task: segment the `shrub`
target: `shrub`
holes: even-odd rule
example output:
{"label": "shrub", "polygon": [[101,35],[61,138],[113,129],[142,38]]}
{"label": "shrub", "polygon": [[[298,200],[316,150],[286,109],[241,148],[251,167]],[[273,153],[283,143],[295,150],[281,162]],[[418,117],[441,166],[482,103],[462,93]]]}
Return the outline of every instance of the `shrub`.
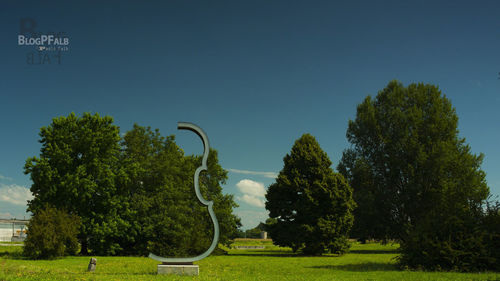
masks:
{"label": "shrub", "polygon": [[435,213],[418,223],[414,229],[409,234],[407,239],[401,243],[402,254],[399,258],[400,265],[411,268],[433,270],[448,270],[466,272],[472,272],[492,270],[500,271],[500,216],[498,202],[495,206],[488,206],[485,212],[481,211],[474,215],[467,216],[458,212],[451,214],[447,212]]}
{"label": "shrub", "polygon": [[77,235],[82,220],[78,216],[69,214],[65,211],[51,207],[47,206],[39,211],[30,219],[28,226],[27,237],[22,255],[32,259],[53,259],[60,256],[77,254],[78,248]]}
{"label": "shrub", "polygon": [[500,203],[497,202],[493,205],[488,204],[487,212],[483,220],[483,226],[485,230],[486,235],[484,241],[487,251],[489,269],[491,270],[500,271]]}

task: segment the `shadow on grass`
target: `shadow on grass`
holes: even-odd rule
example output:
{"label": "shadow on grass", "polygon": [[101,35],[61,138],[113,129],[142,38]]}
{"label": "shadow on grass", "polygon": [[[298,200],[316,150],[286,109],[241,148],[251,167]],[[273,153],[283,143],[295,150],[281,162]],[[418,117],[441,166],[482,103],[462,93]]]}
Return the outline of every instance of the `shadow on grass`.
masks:
{"label": "shadow on grass", "polygon": [[360,250],[351,250],[347,253],[360,254],[394,254],[398,253],[398,249],[392,249],[376,250],[362,249]]}
{"label": "shadow on grass", "polygon": [[339,270],[346,271],[362,272],[377,271],[399,271],[399,270],[395,265],[386,263],[368,262],[356,264],[332,265],[312,266],[308,268],[323,269]]}
{"label": "shadow on grass", "polygon": [[11,252],[13,251],[4,251],[0,252],[0,257],[6,258],[8,259],[19,260],[28,259],[24,257],[23,256],[21,251]]}
{"label": "shadow on grass", "polygon": [[[239,252],[233,251],[227,255],[232,256],[256,256],[279,257],[340,257],[342,256],[330,254],[321,255],[317,256],[311,255],[305,255],[300,253],[294,253],[290,251],[273,251],[251,250],[246,250]],[[394,254],[398,253],[398,249],[392,250],[351,250],[346,254]]]}
{"label": "shadow on grass", "polygon": [[300,255],[294,253],[290,251],[291,252],[285,251],[270,251],[254,250],[256,251],[249,250],[245,250],[241,252],[234,252],[236,251],[231,252],[228,256],[252,256],[259,257],[263,256],[272,257],[300,257]]}
{"label": "shadow on grass", "polygon": [[286,257],[309,258],[313,258],[317,257],[328,258],[328,257],[335,258],[342,257],[342,256],[332,254],[316,255],[307,255],[300,252],[296,253],[294,253],[291,251],[274,251],[250,250],[246,250],[241,252],[238,252],[234,251],[227,255],[230,256],[248,256],[263,257],[261,256],[268,257]]}
{"label": "shadow on grass", "polygon": [[[291,251],[279,251],[273,250],[269,251],[261,250],[242,250],[241,252],[233,251],[228,255],[233,256],[257,256],[280,257],[316,257],[318,256],[305,255],[300,253],[294,253]],[[351,250],[346,254],[397,254],[399,249],[387,249],[379,250],[362,249],[360,250]],[[341,256],[330,254],[326,254],[321,257],[341,257]]]}

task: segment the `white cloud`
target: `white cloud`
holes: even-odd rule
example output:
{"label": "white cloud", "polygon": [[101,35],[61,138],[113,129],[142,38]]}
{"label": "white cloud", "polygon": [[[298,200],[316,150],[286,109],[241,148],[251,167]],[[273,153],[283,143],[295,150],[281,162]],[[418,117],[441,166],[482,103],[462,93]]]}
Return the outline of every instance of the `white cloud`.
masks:
{"label": "white cloud", "polygon": [[278,174],[274,172],[262,172],[245,170],[233,169],[226,169],[229,171],[234,173],[243,174],[253,175],[257,176],[261,176],[274,179],[275,178],[279,175]]}
{"label": "white cloud", "polygon": [[27,200],[29,200],[33,199],[33,196],[29,189],[25,187],[14,184],[10,185],[0,184],[0,201],[3,201],[8,202],[12,204],[25,206],[26,204],[27,206]]}
{"label": "white cloud", "polygon": [[258,207],[264,207],[265,205],[264,201],[261,199],[257,198],[257,197],[246,194],[245,193],[242,197],[238,197],[236,198],[250,205],[252,205]]}
{"label": "white cloud", "polygon": [[13,179],[9,177],[4,176],[0,174],[0,180],[3,180],[12,181]]}
{"label": "white cloud", "polygon": [[263,198],[265,197],[266,191],[263,183],[258,182],[247,179],[242,179],[244,180],[239,181],[236,185],[239,191],[243,193],[243,197],[237,197],[237,199],[246,203],[253,206],[259,207],[263,207],[265,206]]}
{"label": "white cloud", "polygon": [[266,191],[263,183],[258,182],[250,180],[251,179],[244,179],[235,184],[242,193],[257,197],[265,197]]}

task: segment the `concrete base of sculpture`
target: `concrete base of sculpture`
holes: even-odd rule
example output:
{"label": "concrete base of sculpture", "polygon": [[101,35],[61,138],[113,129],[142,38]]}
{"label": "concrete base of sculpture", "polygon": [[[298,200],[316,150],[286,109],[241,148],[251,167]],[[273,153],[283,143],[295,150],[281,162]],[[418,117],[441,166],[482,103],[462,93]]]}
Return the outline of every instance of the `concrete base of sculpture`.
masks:
{"label": "concrete base of sculpture", "polygon": [[157,273],[160,274],[167,274],[184,275],[195,276],[199,275],[199,267],[198,265],[188,264],[170,264],[164,263],[158,265]]}

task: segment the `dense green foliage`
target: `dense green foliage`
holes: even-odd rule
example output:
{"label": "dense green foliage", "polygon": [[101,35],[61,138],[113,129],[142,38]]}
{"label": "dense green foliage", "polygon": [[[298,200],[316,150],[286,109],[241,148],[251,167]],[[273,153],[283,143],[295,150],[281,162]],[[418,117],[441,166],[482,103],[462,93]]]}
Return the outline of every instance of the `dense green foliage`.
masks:
{"label": "dense green foliage", "polygon": [[[31,189],[35,198],[29,202],[29,210],[35,213],[45,204],[65,209],[81,217],[83,222],[79,235],[83,255],[89,250],[95,255],[147,255],[150,251],[163,256],[192,256],[207,250],[212,240],[213,226],[206,207],[200,204],[195,195],[193,185],[194,170],[201,164],[201,157],[184,155],[183,151],[176,145],[173,136],[162,137],[159,132],[136,125],[121,138],[112,118],[86,113],[80,118],[72,114],[67,117],[55,118],[50,126],[42,128],[40,133],[42,146],[40,158],[28,158],[24,172],[30,174],[33,181]],[[237,206],[231,195],[223,195],[221,186],[227,178],[227,173],[218,163],[217,151],[211,149],[207,163],[208,171],[200,173],[200,188],[204,198],[214,201],[214,209],[220,225],[220,243],[229,244],[241,224],[239,218],[232,214],[232,209]]]}
{"label": "dense green foliage", "polygon": [[500,271],[500,214],[497,207],[496,212],[492,208],[488,212],[475,216],[459,214],[451,215],[445,209],[440,212],[431,211],[428,218],[417,224],[415,226],[401,245],[402,252],[398,259],[400,264],[405,267],[416,268],[421,268],[429,270],[447,270],[472,272],[492,270]]}
{"label": "dense green foliage", "polygon": [[30,175],[33,183],[30,189],[34,196],[28,205],[28,210],[35,214],[46,204],[61,209],[66,209],[82,218],[82,227],[79,234],[82,253],[86,253],[89,247],[101,253],[108,252],[112,253],[120,246],[107,238],[125,230],[128,223],[121,218],[121,205],[123,201],[116,195],[120,193],[115,183],[117,162],[120,150],[119,143],[119,128],[114,125],[112,117],[101,117],[97,114],[93,115],[86,113],[80,118],[73,113],[66,117],[54,118],[49,126],[40,129],[40,141],[42,145],[40,157],[29,158],[26,162],[25,173]]}
{"label": "dense green foliage", "polygon": [[[121,160],[126,176],[122,179],[130,198],[130,207],[133,211],[133,232],[141,234],[132,241],[127,241],[129,251],[145,254],[151,251],[158,255],[165,256],[192,256],[202,253],[209,247],[213,237],[213,226],[206,207],[200,204],[195,195],[193,184],[193,176],[196,168],[201,165],[201,157],[190,156],[185,157],[182,150],[174,143],[174,136],[162,137],[157,130],[153,132],[150,128],[136,126],[124,136],[122,145],[124,149]],[[220,243],[229,244],[231,239],[235,237],[237,229],[240,225],[240,220],[232,214],[232,209],[237,206],[234,202],[232,195],[223,195],[221,185],[227,178],[227,174],[218,163],[218,158],[216,150],[211,150],[207,163],[208,169],[200,175],[200,189],[202,194],[206,199],[214,201],[214,209],[220,225]]]}
{"label": "dense green foliage", "polygon": [[24,243],[23,255],[33,259],[51,259],[67,255],[74,255],[78,250],[78,243],[77,236],[81,221],[79,217],[75,215],[70,215],[64,211],[59,210],[52,207],[47,207],[39,210],[36,214],[32,216],[28,224],[28,236]]}
{"label": "dense green foliage", "polygon": [[401,241],[402,254],[400,260],[404,266],[434,269],[481,270],[491,267],[492,261],[483,239],[489,235],[483,223],[484,208],[489,192],[484,173],[480,168],[484,155],[473,155],[464,138],[459,138],[457,129],[458,117],[450,102],[434,85],[412,84],[407,87],[396,81],[392,81],[373,100],[369,95],[357,108],[356,120],[348,122],[347,138],[353,146],[345,151],[337,169],[347,177],[354,190],[354,197],[358,205],[355,215],[355,225],[353,235],[360,239],[375,238],[380,239],[395,238]]}
{"label": "dense green foliage", "polygon": [[269,233],[276,245],[291,247],[294,251],[301,250],[306,254],[321,254],[326,251],[339,254],[344,253],[348,248],[348,234],[353,222],[352,211],[355,205],[352,196],[352,190],[342,175],[334,172],[331,167],[331,162],[326,153],[322,150],[314,137],[305,133],[293,146],[290,153],[284,157],[284,167],[280,172],[275,182],[269,186],[266,196],[266,208],[270,213],[270,217],[276,219],[276,223],[269,225]]}

